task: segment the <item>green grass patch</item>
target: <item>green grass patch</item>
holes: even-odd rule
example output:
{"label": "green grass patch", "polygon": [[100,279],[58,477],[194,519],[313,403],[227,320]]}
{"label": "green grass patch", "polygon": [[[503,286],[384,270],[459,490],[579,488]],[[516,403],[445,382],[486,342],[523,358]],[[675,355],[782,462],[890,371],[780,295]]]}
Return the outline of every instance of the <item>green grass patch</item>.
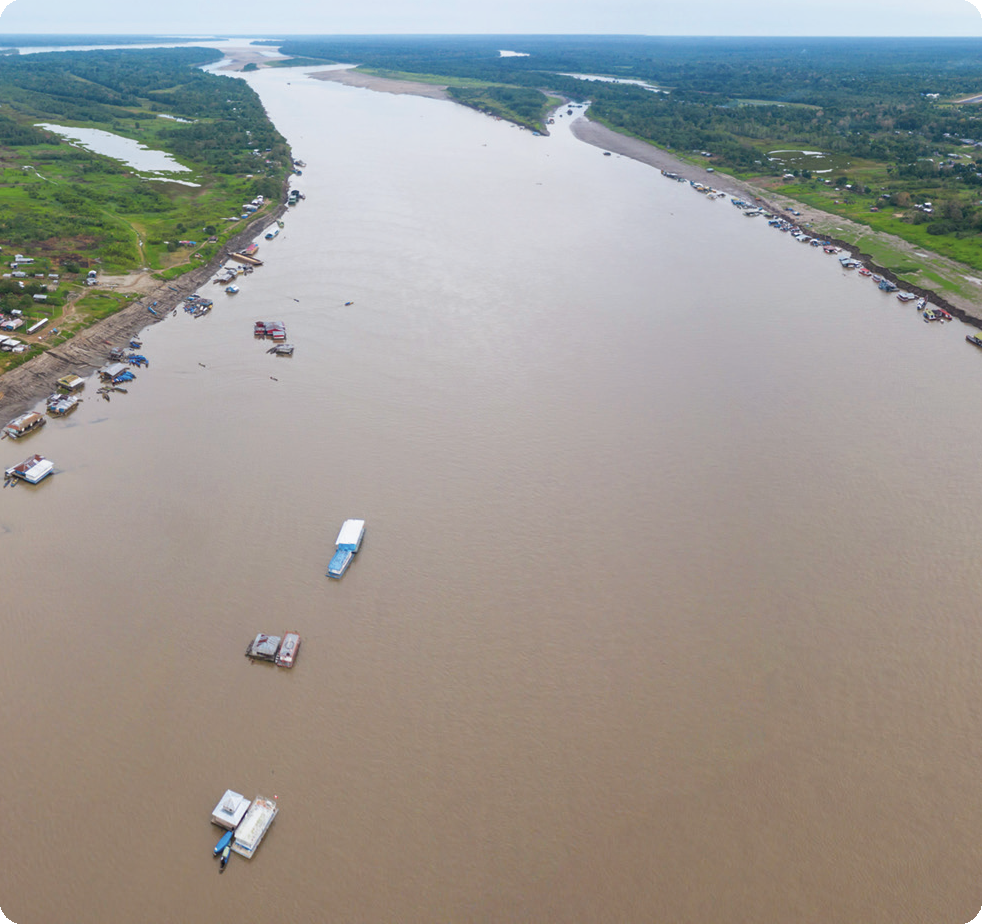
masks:
{"label": "green grass patch", "polygon": [[277,67],[281,68],[298,67],[327,66],[336,62],[325,59],[320,59],[309,57],[296,57],[298,58],[280,59],[274,59],[263,63],[263,67]]}
{"label": "green grass patch", "polygon": [[114,314],[131,302],[135,300],[137,296],[112,292],[98,292],[79,299],[76,306],[79,310],[84,311],[86,315],[94,321],[101,320]]}
{"label": "green grass patch", "polygon": [[750,99],[735,99],[733,104],[744,106],[754,106],[759,107],[772,106],[802,109],[819,110],[821,107],[815,105],[802,103],[786,102],[774,100]]}
{"label": "green grass patch", "polygon": [[544,131],[544,120],[547,112],[554,108],[555,104],[550,97],[536,89],[503,85],[492,85],[483,87],[468,87],[452,86],[448,87],[448,93],[456,101],[470,107],[539,132]]}

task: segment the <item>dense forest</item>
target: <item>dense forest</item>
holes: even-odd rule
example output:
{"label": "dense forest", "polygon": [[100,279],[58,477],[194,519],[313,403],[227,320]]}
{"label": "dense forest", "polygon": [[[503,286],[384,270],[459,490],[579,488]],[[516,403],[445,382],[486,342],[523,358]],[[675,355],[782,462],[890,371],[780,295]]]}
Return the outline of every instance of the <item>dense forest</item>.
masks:
{"label": "dense forest", "polygon": [[[937,238],[931,246],[944,250],[940,237],[971,238],[982,232],[982,114],[977,104],[960,101],[982,93],[982,39],[743,38],[695,38],[603,36],[508,36],[290,38],[280,45],[283,52],[326,61],[353,63],[377,72],[446,80],[461,87],[490,86],[500,96],[508,86],[541,94],[551,92],[590,102],[589,116],[610,127],[747,179],[781,184],[787,194],[920,242],[923,230]],[[828,158],[820,171],[773,156],[777,149],[820,151]],[[982,267],[982,249],[970,255],[961,247],[957,255]],[[588,74],[632,83],[581,79]],[[457,99],[477,91],[451,89]],[[879,215],[884,204],[901,210]],[[528,111],[535,97],[524,97]]]}
{"label": "dense forest", "polygon": [[[83,265],[97,259],[110,269],[155,262],[157,253],[173,252],[172,238],[202,237],[204,226],[215,228],[223,217],[240,212],[240,203],[261,195],[278,199],[291,160],[286,142],[271,124],[257,95],[244,80],[202,72],[201,66],[222,58],[216,50],[196,48],[71,52],[0,56],[0,245],[16,248],[38,245],[49,261]],[[61,137],[37,126],[49,122],[100,129],[128,137],[177,156],[198,184],[191,187],[141,177],[122,163],[65,143]]]}
{"label": "dense forest", "polygon": [[[978,113],[943,103],[982,91],[982,41],[975,39],[736,39],[560,36],[500,37],[365,37],[310,40],[290,39],[281,46],[284,53],[410,74],[435,75],[500,84],[548,89],[592,100],[596,117],[664,146],[688,151],[717,147],[723,163],[744,168],[760,159],[770,141],[796,139],[860,157],[911,161],[947,138],[980,134]],[[657,92],[634,85],[588,82],[568,75],[599,75],[642,81],[666,92]],[[505,57],[500,52],[507,47],[523,54]]]}
{"label": "dense forest", "polygon": [[[260,100],[248,84],[240,79],[204,73],[199,66],[221,59],[218,51],[196,48],[177,48],[133,51],[124,50],[48,53],[43,55],[0,57],[0,114],[7,115],[7,122],[43,121],[53,119],[109,125],[117,132],[133,135],[134,122],[156,123],[162,113],[193,122],[175,122],[153,132],[167,151],[194,159],[201,158],[217,172],[230,174],[254,171],[254,149],[275,149],[279,158],[285,154],[285,142],[267,118]],[[12,138],[13,126],[8,126],[8,136]]]}

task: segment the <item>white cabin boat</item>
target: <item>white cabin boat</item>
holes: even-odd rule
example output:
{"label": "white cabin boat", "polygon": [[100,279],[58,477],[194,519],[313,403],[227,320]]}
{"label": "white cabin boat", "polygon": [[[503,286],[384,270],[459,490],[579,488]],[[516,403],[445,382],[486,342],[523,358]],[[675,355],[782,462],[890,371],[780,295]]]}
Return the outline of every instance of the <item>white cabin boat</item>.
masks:
{"label": "white cabin boat", "polygon": [[251,858],[255,852],[276,816],[278,809],[276,802],[258,795],[236,828],[231,850],[247,858]]}
{"label": "white cabin boat", "polygon": [[365,531],[365,520],[349,519],[344,522],[337,538],[336,545],[336,551],[328,566],[327,575],[333,578],[338,578],[342,577],[360,547]]}
{"label": "white cabin boat", "polygon": [[299,634],[295,632],[284,632],[282,643],[275,659],[275,664],[280,667],[291,668],[294,666],[296,658],[301,642]]}
{"label": "white cabin boat", "polygon": [[358,519],[347,519],[343,524],[337,538],[336,543],[337,548],[349,550],[356,553],[359,549],[365,532],[365,521]]}

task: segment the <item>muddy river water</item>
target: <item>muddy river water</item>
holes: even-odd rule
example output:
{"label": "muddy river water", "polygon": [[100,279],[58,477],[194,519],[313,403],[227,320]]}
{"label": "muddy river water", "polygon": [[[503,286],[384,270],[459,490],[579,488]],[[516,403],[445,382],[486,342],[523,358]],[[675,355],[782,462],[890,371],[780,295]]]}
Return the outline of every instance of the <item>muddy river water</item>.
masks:
{"label": "muddy river water", "polygon": [[[53,479],[0,492],[0,908],[16,924],[244,921],[888,922],[969,921],[982,905],[982,670],[979,468],[982,457],[982,358],[959,324],[930,324],[826,255],[642,165],[575,141],[564,116],[544,139],[447,102],[369,92],[269,69],[248,77],[306,168],[294,182],[306,195],[234,298],[213,285],[214,311],[199,320],[181,313],[144,334],[150,364],[124,394],[104,403],[90,383],[80,410],[16,444],[0,442],[3,466],[40,451],[57,463]],[[209,814],[225,789],[277,797],[280,814],[253,860],[235,857],[219,877]],[[256,632],[289,629],[304,637],[294,671],[250,664],[242,652]],[[367,520],[365,544],[341,582],[324,577],[338,528],[348,516]],[[255,319],[283,320],[296,355],[275,358],[252,336]]]}

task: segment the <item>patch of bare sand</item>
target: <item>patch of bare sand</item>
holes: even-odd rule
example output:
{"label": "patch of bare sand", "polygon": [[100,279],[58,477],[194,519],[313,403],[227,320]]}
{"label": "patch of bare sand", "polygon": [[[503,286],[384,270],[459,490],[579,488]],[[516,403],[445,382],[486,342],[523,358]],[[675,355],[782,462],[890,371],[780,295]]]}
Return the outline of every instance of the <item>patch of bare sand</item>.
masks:
{"label": "patch of bare sand", "polygon": [[366,74],[353,69],[346,69],[313,72],[308,75],[316,79],[336,82],[349,86],[369,89],[380,92],[413,95],[436,99],[450,100],[446,85],[438,85],[414,81],[390,79]]}
{"label": "patch of bare sand", "polygon": [[237,48],[225,49],[226,56],[231,60],[220,69],[224,71],[242,71],[247,64],[267,65],[274,60],[281,60],[288,56],[264,53],[253,47],[243,47]]}

